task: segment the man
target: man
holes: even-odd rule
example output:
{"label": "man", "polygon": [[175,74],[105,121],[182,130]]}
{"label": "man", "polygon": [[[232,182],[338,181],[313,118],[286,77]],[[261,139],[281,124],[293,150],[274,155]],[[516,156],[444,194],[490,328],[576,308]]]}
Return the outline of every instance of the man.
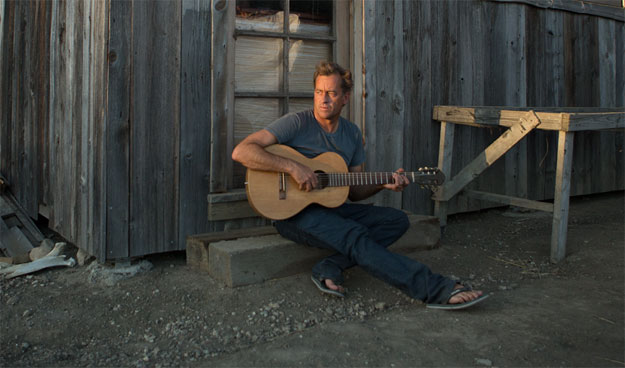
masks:
{"label": "man", "polygon": [[[411,297],[426,302],[428,307],[444,309],[461,309],[479,302],[488,296],[479,291],[474,291],[448,278],[432,273],[428,267],[410,258],[390,252],[386,248],[404,234],[409,225],[406,214],[400,210],[363,204],[346,203],[336,208],[327,208],[314,204],[309,206],[293,217],[274,223],[281,235],[296,242],[337,251],[337,253],[322,260],[313,267],[312,280],[322,292],[342,297],[344,293],[342,272],[348,268],[358,265],[374,276],[398,288]],[[341,117],[341,110],[348,102],[352,87],[351,73],[335,63],[321,62],[317,66],[314,76],[314,103],[313,110],[289,114],[275,121],[266,128],[251,134],[235,147],[231,158],[252,169],[288,173],[299,185],[300,190],[310,191],[317,186],[317,176],[310,168],[292,160],[269,153],[263,148],[276,143],[290,146],[304,155],[311,158],[328,151],[336,152],[342,156],[351,172],[363,171],[365,157],[362,134],[356,125]],[[409,179],[396,173],[393,184],[360,186],[352,186],[349,191],[349,200],[356,201],[367,198],[383,189],[401,192],[409,183]]]}

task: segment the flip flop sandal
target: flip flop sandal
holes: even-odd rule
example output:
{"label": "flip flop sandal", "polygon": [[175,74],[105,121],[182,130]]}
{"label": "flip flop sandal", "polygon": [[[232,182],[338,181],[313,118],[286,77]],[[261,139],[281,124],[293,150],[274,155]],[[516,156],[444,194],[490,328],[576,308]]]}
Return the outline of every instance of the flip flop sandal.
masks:
{"label": "flip flop sandal", "polygon": [[[483,294],[477,298],[468,302],[463,303],[449,304],[448,303],[442,304],[426,304],[427,308],[435,309],[448,310],[458,310],[467,308],[479,303],[488,298],[490,294]],[[453,290],[449,296],[448,300],[454,296],[460,293],[474,290],[470,287],[466,286],[465,287]]]}
{"label": "flip flop sandal", "polygon": [[327,287],[323,281],[318,279],[313,276],[311,276],[311,280],[320,291],[331,295],[343,298],[345,297],[345,295],[339,291],[333,290]]}

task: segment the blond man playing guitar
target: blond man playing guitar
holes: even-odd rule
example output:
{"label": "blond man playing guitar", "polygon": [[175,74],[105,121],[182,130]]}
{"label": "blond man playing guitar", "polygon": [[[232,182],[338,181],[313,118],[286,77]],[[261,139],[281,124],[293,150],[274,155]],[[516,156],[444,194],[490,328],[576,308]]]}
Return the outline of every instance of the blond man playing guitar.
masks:
{"label": "blond man playing guitar", "polygon": [[[330,208],[317,204],[311,204],[293,216],[275,222],[275,226],[281,235],[299,243],[335,250],[337,253],[322,260],[313,267],[311,279],[322,292],[343,297],[345,290],[343,286],[343,271],[357,264],[372,275],[398,288],[411,297],[425,302],[428,307],[443,309],[462,309],[480,302],[488,296],[480,291],[475,291],[446,277],[432,272],[426,265],[405,256],[390,252],[387,248],[404,234],[410,224],[404,211],[391,208],[352,203],[369,197],[384,189],[400,192],[411,182],[402,169],[398,169],[392,176],[391,183],[350,186],[348,195],[351,202]],[[310,167],[295,159],[272,153],[267,148],[276,144],[289,146],[307,158],[313,158],[325,152],[335,152],[342,157],[350,173],[362,172],[365,158],[362,134],[357,126],[340,116],[341,110],[348,102],[353,84],[350,72],[337,64],[329,62],[322,62],[317,65],[314,75],[314,105],[312,110],[289,114],[277,120],[266,128],[251,134],[235,147],[231,157],[251,170],[285,173],[295,182],[300,191],[313,192],[320,188],[319,175]]]}

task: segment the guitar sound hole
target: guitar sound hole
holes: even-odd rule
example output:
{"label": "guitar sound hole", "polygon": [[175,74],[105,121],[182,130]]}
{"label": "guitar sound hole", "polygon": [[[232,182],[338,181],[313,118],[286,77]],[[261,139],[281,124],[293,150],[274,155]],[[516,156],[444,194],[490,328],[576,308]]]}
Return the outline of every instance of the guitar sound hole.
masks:
{"label": "guitar sound hole", "polygon": [[329,180],[329,176],[325,174],[326,173],[320,170],[318,170],[314,172],[317,174],[318,184],[316,189],[322,189],[328,186]]}

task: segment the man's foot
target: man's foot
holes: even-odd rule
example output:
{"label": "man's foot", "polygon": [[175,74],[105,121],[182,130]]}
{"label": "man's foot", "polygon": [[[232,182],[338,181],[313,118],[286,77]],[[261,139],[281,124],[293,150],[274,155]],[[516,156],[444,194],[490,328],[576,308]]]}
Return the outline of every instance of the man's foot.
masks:
{"label": "man's foot", "polygon": [[322,282],[325,282],[326,287],[332,290],[337,291],[341,293],[345,293],[345,289],[340,285],[335,284],[331,279],[326,279]]}
{"label": "man's foot", "polygon": [[453,310],[463,309],[479,303],[489,297],[489,295],[485,294],[481,291],[475,291],[468,287],[461,284],[456,284],[446,303],[442,304],[427,304],[426,308]]}
{"label": "man's foot", "polygon": [[316,276],[311,276],[311,279],[315,285],[321,292],[340,297],[344,297],[344,293],[345,291],[343,287],[335,284],[332,280],[327,279],[321,280],[315,277]]}
{"label": "man's foot", "polygon": [[[460,304],[469,302],[479,298],[479,297],[483,295],[483,291],[475,291],[471,289],[459,292],[454,295],[452,292],[452,295],[446,304]],[[454,291],[465,288],[465,286],[461,284],[455,284]]]}

